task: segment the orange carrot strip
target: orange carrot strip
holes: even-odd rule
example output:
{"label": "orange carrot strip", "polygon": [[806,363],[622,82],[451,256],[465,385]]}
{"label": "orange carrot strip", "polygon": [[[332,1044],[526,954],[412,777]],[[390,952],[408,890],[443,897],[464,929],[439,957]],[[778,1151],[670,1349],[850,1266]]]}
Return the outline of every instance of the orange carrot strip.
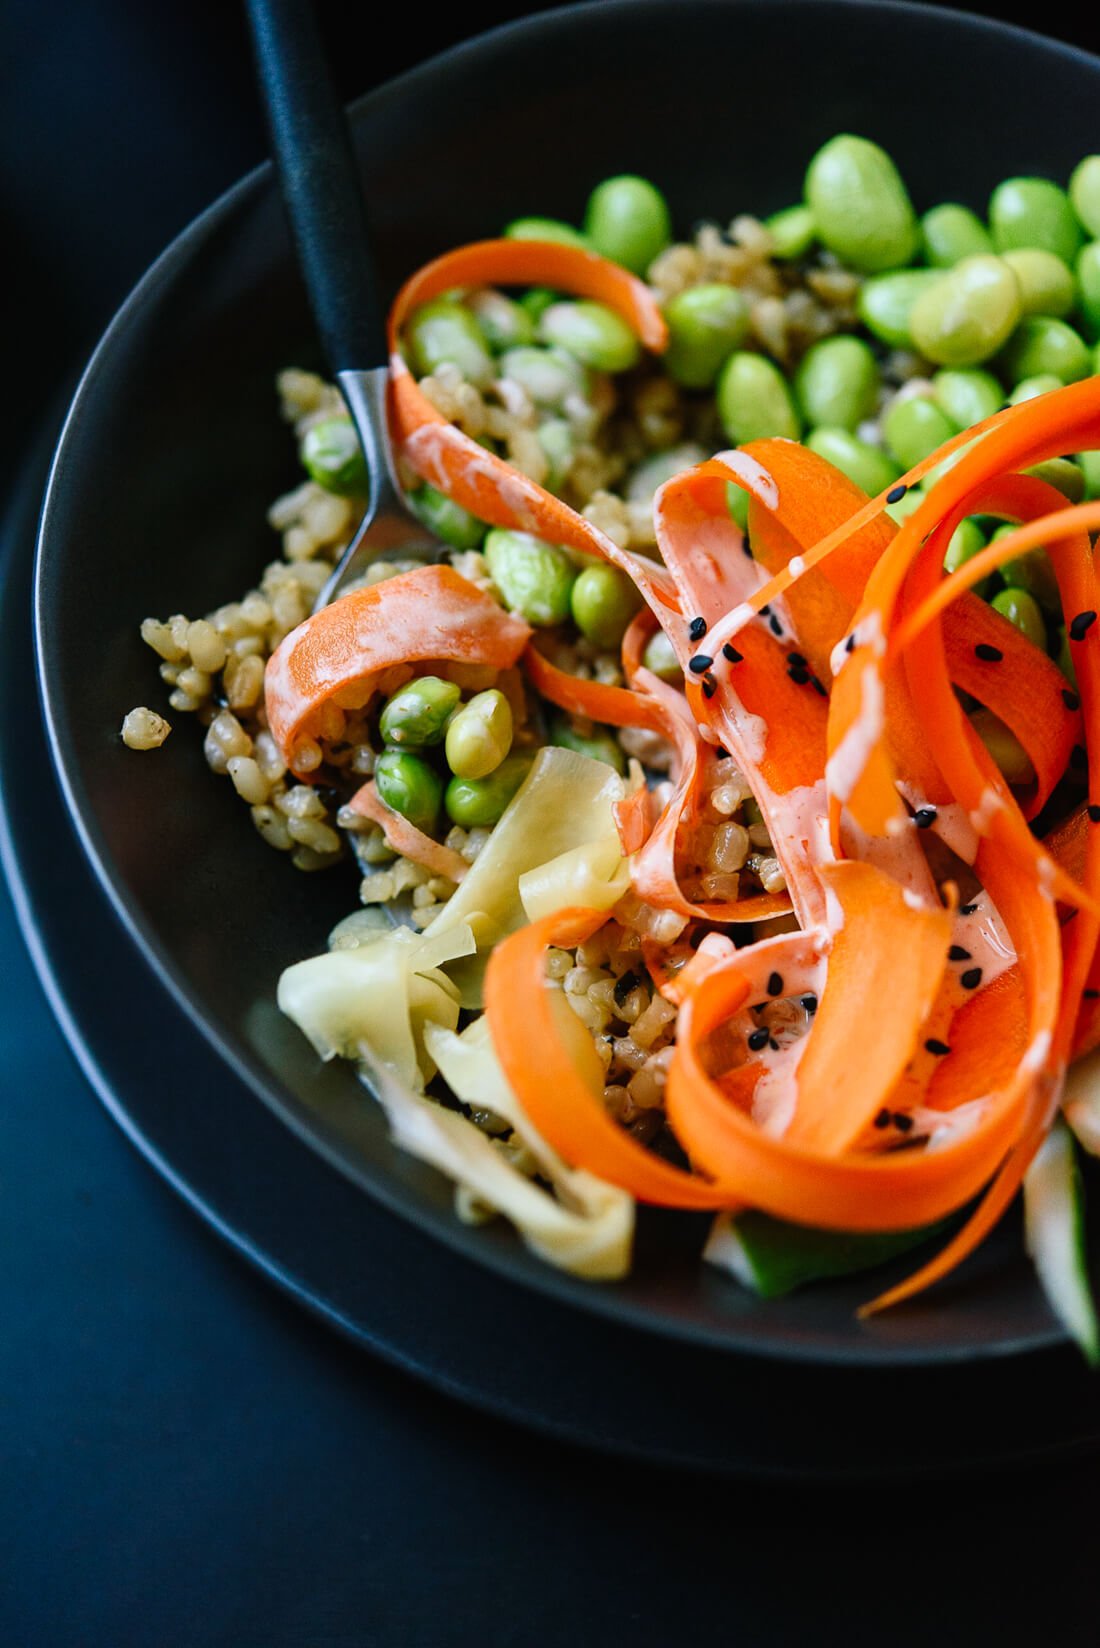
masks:
{"label": "orange carrot strip", "polygon": [[433,875],[460,882],[470,866],[457,852],[434,840],[385,803],[377,793],[374,781],[370,780],[357,791],[348,804],[352,809],[380,825],[388,845],[396,852],[430,870]]}
{"label": "orange carrot strip", "polygon": [[621,267],[586,251],[550,243],[497,240],[475,243],[442,256],[419,271],[401,288],[389,315],[390,379],[389,414],[394,442],[408,463],[420,476],[489,524],[526,531],[550,541],[611,562],[627,573],[654,609],[676,608],[676,596],[671,580],[657,562],[618,547],[610,538],[544,488],[449,424],[421,391],[399,352],[400,329],[416,306],[454,287],[487,284],[542,284],[608,303],[630,324],[648,348],[660,351],[668,334],[656,300],[646,286]]}
{"label": "orange carrot strip", "polygon": [[641,727],[664,732],[664,718],[646,695],[631,689],[579,678],[557,667],[536,644],[530,643],[524,651],[522,662],[531,683],[544,698],[572,714],[584,716],[600,723],[617,727]]}
{"label": "orange carrot strip", "polygon": [[564,1159],[632,1192],[639,1199],[660,1205],[707,1210],[732,1206],[734,1199],[724,1188],[663,1162],[618,1127],[603,1107],[601,1095],[593,1092],[579,1075],[561,1039],[544,970],[545,951],[550,944],[571,947],[585,940],[608,920],[605,912],[567,910],[534,922],[507,938],[492,951],[485,982],[485,1003],[494,1048],[506,1076],[528,1118]]}
{"label": "orange carrot strip", "polygon": [[304,621],[283,640],[266,664],[265,699],[270,728],[283,759],[293,768],[294,747],[314,730],[321,711],[333,698],[347,707],[368,703],[381,673],[397,664],[439,661],[478,663],[504,670],[516,662],[531,632],[528,626],[446,565],[430,565],[347,594]]}
{"label": "orange carrot strip", "polygon": [[798,1102],[786,1139],[832,1157],[848,1149],[869,1125],[905,1071],[944,973],[953,917],[948,909],[910,905],[898,884],[869,864],[849,862],[822,867],[820,874],[843,911],[843,924],[831,942],[826,986],[797,1073]]}

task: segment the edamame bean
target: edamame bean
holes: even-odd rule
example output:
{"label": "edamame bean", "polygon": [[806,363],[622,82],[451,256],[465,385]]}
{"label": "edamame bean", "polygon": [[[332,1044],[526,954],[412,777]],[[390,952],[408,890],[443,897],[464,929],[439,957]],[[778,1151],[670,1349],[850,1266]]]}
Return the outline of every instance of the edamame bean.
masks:
{"label": "edamame bean", "polygon": [[1028,591],[1017,587],[1007,587],[994,596],[991,603],[993,609],[1009,620],[1030,641],[1045,653],[1047,644],[1046,626],[1038,603]]}
{"label": "edamame bean", "polygon": [[1100,330],[1100,241],[1092,241],[1084,246],[1078,256],[1075,267],[1078,292],[1079,309],[1090,335],[1095,336]]}
{"label": "edamame bean", "polygon": [[519,384],[537,405],[558,411],[571,395],[584,395],[587,389],[587,375],[584,366],[570,354],[559,349],[529,346],[508,350],[499,359],[499,376]]}
{"label": "edamame bean", "polygon": [[1019,286],[1015,274],[999,257],[977,255],[961,261],[918,296],[911,313],[910,325],[914,346],[938,365],[963,366],[978,364],[992,356],[1006,341],[1021,318]]}
{"label": "edamame bean", "polygon": [[1091,236],[1100,236],[1100,155],[1093,155],[1084,158],[1076,167],[1070,177],[1068,191],[1071,204],[1079,220]]}
{"label": "edamame bean", "polygon": [[301,439],[300,458],[311,479],[328,491],[342,496],[353,495],[365,496],[369,489],[369,479],[356,432],[349,417],[332,417],[312,425]]}
{"label": "edamame bean", "polygon": [[813,427],[825,425],[854,431],[875,409],[880,379],[879,369],[872,350],[863,340],[850,336],[839,335],[819,340],[805,354],[795,374],[794,387],[805,422]]}
{"label": "edamame bean", "polygon": [[537,325],[540,341],[565,351],[584,364],[599,371],[616,373],[628,370],[637,364],[641,353],[640,344],[628,325],[614,310],[598,302],[582,300],[574,302],[558,302],[546,309]]}
{"label": "edamame bean", "polygon": [[577,732],[568,720],[556,720],[552,727],[550,741],[553,745],[565,748],[605,763],[621,774],[626,773],[626,761],[622,748],[609,731],[594,727],[591,734],[583,735]]}
{"label": "edamame bean", "polygon": [[819,427],[806,436],[805,445],[834,466],[871,497],[889,489],[900,473],[897,467],[884,452],[843,429],[837,428]]}
{"label": "edamame bean", "polygon": [[[976,555],[985,545],[985,538],[976,521],[968,516],[961,521],[949,539],[943,562],[944,570],[949,573],[957,570]],[[981,595],[989,588],[990,579],[983,579],[974,588],[976,593]]]}
{"label": "edamame bean", "polygon": [[664,314],[669,330],[669,344],[663,359],[664,368],[675,382],[689,388],[708,388],[713,383],[724,360],[744,342],[749,327],[749,308],[747,300],[738,289],[722,283],[709,283],[689,288],[674,297],[665,305]]}
{"label": "edamame bean", "polygon": [[566,419],[550,418],[542,421],[536,431],[539,444],[545,454],[549,467],[544,483],[548,490],[556,492],[560,489],[570,470],[576,453],[576,445],[572,428]]}
{"label": "edamame bean", "polygon": [[[1045,550],[1040,548],[1004,563],[1000,570],[1005,585],[1026,591],[1041,607],[1055,614],[1060,611],[1060,595],[1054,571]],[[990,541],[995,543],[1017,529],[1015,523],[1004,523],[996,528]]]}
{"label": "edamame bean", "polygon": [[493,529],[486,536],[483,552],[492,577],[508,608],[534,625],[543,627],[562,622],[569,615],[571,590],[577,574],[573,562],[563,549],[523,532]]}
{"label": "edamame bean", "polygon": [[1067,264],[1072,264],[1082,241],[1083,235],[1065,191],[1049,180],[1036,177],[1016,177],[1004,181],[994,190],[989,203],[988,216],[994,246],[1000,252],[1021,248],[1039,248],[1055,254]]}
{"label": "edamame bean", "polygon": [[820,241],[850,267],[867,273],[904,266],[915,256],[919,239],[917,220],[902,179],[889,155],[870,140],[844,133],[828,141],[811,160],[805,179],[805,199],[812,212]]}
{"label": "edamame bean", "polygon": [[527,752],[510,754],[488,777],[477,780],[454,777],[448,782],[444,795],[446,812],[453,823],[463,828],[491,827],[497,823],[524,780],[530,767],[532,758]]}
{"label": "edamame bean", "polygon": [[626,490],[627,502],[634,504],[651,505],[658,490],[666,481],[704,461],[708,455],[706,450],[695,442],[685,442],[646,458],[632,471]]}
{"label": "edamame bean", "polygon": [[547,287],[533,287],[524,292],[517,301],[519,305],[536,325],[541,316],[550,305],[559,300],[559,294]]}
{"label": "edamame bean", "polygon": [[444,364],[456,365],[467,381],[478,387],[486,387],[493,379],[495,370],[487,342],[472,313],[462,304],[451,299],[441,298],[422,305],[414,312],[407,325],[407,336],[414,368],[421,375],[431,374]]}
{"label": "edamame bean", "polygon": [[993,253],[993,243],[985,226],[973,211],[961,204],[945,203],[928,210],[920,220],[922,249],[926,263],[935,268],[950,268],[967,256]]}
{"label": "edamame bean", "polygon": [[1087,345],[1077,332],[1063,321],[1048,316],[1032,315],[1023,319],[1008,340],[999,360],[1010,382],[1017,383],[1026,378],[1049,374],[1057,377],[1065,385],[1088,375],[1092,367],[1091,355]]}
{"label": "edamame bean", "polygon": [[940,270],[909,269],[873,276],[862,283],[857,299],[857,312],[867,329],[881,341],[895,348],[912,348],[910,321],[913,308],[919,296],[944,278]]}
{"label": "edamame bean", "polygon": [[430,834],[436,824],[443,795],[443,783],[441,777],[428,763],[412,753],[399,750],[387,750],[378,758],[375,768],[374,779],[378,795],[391,808],[405,817],[418,829]]}
{"label": "edamame bean", "polygon": [[1090,451],[1077,454],[1076,461],[1083,474],[1085,485],[1085,496],[1090,500],[1100,495],[1100,451]]}
{"label": "edamame bean", "polygon": [[818,238],[812,210],[803,203],[780,210],[764,220],[764,225],[772,237],[772,255],[782,261],[795,261],[804,257]]}
{"label": "edamame bean", "polygon": [[727,509],[732,520],[745,532],[748,524],[748,515],[751,499],[748,491],[732,482],[728,482],[726,488]]}
{"label": "edamame bean", "polygon": [[1060,379],[1048,373],[1025,379],[1018,383],[1008,398],[1008,404],[1014,406],[1035,398],[1052,390],[1063,387]]}
{"label": "edamame bean", "polygon": [[776,365],[764,355],[746,351],[738,351],[729,356],[719,375],[716,392],[717,408],[724,431],[735,446],[754,439],[779,436],[797,440],[800,430],[799,418],[787,381]]}
{"label": "edamame bean", "polygon": [[952,437],[956,432],[951,422],[931,396],[915,395],[896,398],[885,413],[882,423],[882,433],[889,450],[904,470],[909,470]]}
{"label": "edamame bean", "polygon": [[461,551],[476,549],[481,544],[487,529],[486,524],[445,494],[427,484],[407,496],[407,500],[415,512],[436,535],[452,547]]}
{"label": "edamame bean", "polygon": [[616,568],[606,564],[595,564],[582,570],[573,585],[571,593],[571,609],[574,620],[583,635],[598,646],[617,649],[630,622],[640,608],[641,598],[631,580]]}
{"label": "edamame bean", "polygon": [[1015,273],[1020,287],[1021,305],[1023,315],[1036,314],[1064,317],[1073,308],[1076,297],[1076,288],[1072,270],[1054,254],[1038,248],[1023,248],[1003,253],[1003,260]]}
{"label": "edamame bean", "polygon": [[946,369],[936,372],[931,381],[935,400],[958,432],[992,416],[1002,408],[1004,400],[1003,391],[997,379],[989,372],[975,368],[954,370]]}
{"label": "edamame bean", "polygon": [[1083,500],[1085,492],[1085,477],[1080,467],[1070,459],[1054,458],[1045,461],[1024,472],[1045,481],[1059,491],[1072,503],[1077,503]]}
{"label": "edamame bean", "polygon": [[971,714],[971,722],[993,760],[1009,784],[1019,786],[1031,783],[1035,777],[1034,768],[1025,750],[1008,727],[988,710],[980,707]]}
{"label": "edamame bean", "polygon": [[541,241],[560,244],[583,250],[593,250],[589,239],[577,229],[563,221],[545,217],[531,216],[514,219],[504,230],[505,238]]}
{"label": "edamame bean", "polygon": [[446,732],[445,753],[448,764],[457,777],[468,779],[482,779],[495,770],[510,752],[513,735],[513,718],[509,701],[499,689],[494,688],[475,694],[449,721]]}
{"label": "edamame bean", "polygon": [[486,288],[471,293],[465,301],[475,317],[487,342],[492,350],[499,353],[506,349],[533,343],[535,338],[534,320],[525,308],[494,289]]}
{"label": "edamame bean", "polygon": [[653,184],[638,176],[622,175],[605,180],[594,189],[588,200],[584,221],[585,232],[591,244],[604,256],[623,265],[637,275],[643,275],[657,255],[668,246],[672,238],[670,213],[664,197]]}
{"label": "edamame bean", "polygon": [[456,683],[434,676],[426,675],[409,682],[387,700],[380,718],[380,733],[387,745],[419,747],[434,745],[442,741],[447,720],[459,703],[461,694]]}
{"label": "edamame bean", "polygon": [[682,672],[672,644],[663,630],[658,630],[648,642],[643,655],[643,665],[662,680],[672,683],[678,683],[682,678]]}

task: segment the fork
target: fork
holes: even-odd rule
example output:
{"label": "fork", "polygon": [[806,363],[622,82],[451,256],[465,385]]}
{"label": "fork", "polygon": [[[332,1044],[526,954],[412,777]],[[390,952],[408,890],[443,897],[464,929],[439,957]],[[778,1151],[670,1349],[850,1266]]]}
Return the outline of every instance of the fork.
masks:
{"label": "fork", "polygon": [[369,478],[369,491],[360,525],[316,598],[315,612],[336,598],[375,561],[399,552],[402,557],[431,563],[442,558],[447,549],[408,508],[395,468],[387,421],[386,332],[366,212],[356,168],[346,114],[335,92],[311,0],[246,0],[261,91],[266,109],[280,189],[304,281],[327,364],[338,385],[359,438]]}

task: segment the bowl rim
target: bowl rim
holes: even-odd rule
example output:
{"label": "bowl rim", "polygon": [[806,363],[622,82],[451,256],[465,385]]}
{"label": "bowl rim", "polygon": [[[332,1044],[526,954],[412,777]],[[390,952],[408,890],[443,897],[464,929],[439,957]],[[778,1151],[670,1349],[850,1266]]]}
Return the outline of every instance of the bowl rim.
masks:
{"label": "bowl rim", "polygon": [[[87,793],[66,732],[63,689],[50,636],[52,566],[65,555],[57,550],[55,525],[73,449],[85,424],[94,418],[98,388],[130,326],[160,299],[203,246],[276,186],[272,162],[266,159],[226,190],[181,230],[141,277],[110,320],[82,371],[56,442],[37,530],[34,576],[34,627],[39,695],[51,758],[68,814],[84,854],[121,925],[159,985],[168,990],[221,1060],[303,1143],[386,1208],[514,1286],[531,1287],[559,1301],[670,1339],[755,1358],[846,1366],[940,1366],[1035,1353],[1064,1345],[1067,1336],[1052,1316],[1050,1327],[994,1340],[947,1344],[858,1339],[849,1343],[803,1343],[779,1326],[773,1335],[741,1329],[736,1315],[723,1330],[649,1307],[609,1288],[597,1288],[545,1263],[517,1272],[518,1236],[506,1245],[477,1240],[478,1233],[426,1199],[413,1211],[403,1187],[383,1173],[366,1182],[356,1152],[295,1103],[278,1077],[216,1020],[122,880]],[[572,29],[612,7],[625,15],[667,14],[674,0],[585,0],[500,24],[405,70],[347,105],[352,129],[363,115],[437,77],[458,62],[482,55],[488,46],[523,36],[529,46],[545,33]],[[910,0],[782,0],[789,12],[842,6],[852,12],[897,17],[942,30],[996,35],[1077,63],[1100,76],[1100,57],[1002,20],[962,11],[934,9]],[[691,0],[696,6],[771,11],[775,0]]]}

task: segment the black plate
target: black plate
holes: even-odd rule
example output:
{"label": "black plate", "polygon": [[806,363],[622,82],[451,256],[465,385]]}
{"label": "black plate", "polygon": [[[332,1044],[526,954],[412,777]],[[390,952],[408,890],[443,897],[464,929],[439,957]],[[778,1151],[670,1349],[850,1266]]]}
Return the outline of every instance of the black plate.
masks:
{"label": "black plate", "polygon": [[[967,1360],[1052,1345],[1060,1337],[1007,1228],[947,1287],[907,1309],[861,1324],[853,1317],[867,1284],[841,1284],[764,1306],[697,1261],[699,1222],[670,1216],[646,1218],[635,1275],[618,1287],[592,1288],[542,1266],[502,1229],[471,1231],[456,1223],[443,1180],[390,1147],[381,1114],[365,1100],[349,1068],[322,1067],[273,1003],[280,968],[320,948],[330,925],[356,901],[352,873],[305,878],[258,844],[236,797],[206,774],[197,737],[182,726],[157,756],[132,756],[116,737],[123,710],[159,697],[153,660],[136,635],[145,613],[201,612],[243,591],[273,551],[264,506],[295,477],[291,444],[275,417],[272,379],[279,365],[314,360],[314,346],[269,174],[261,170],[198,220],[151,271],[109,330],[76,396],[55,462],[42,529],[37,590],[41,670],[52,746],[69,806],[100,882],[152,971],[225,1064],[320,1154],[390,1210],[502,1275],[588,1312],[680,1341],[785,1358],[877,1364]],[[894,152],[920,205],[948,195],[980,205],[1002,175],[1039,169],[1061,177],[1093,144],[1100,64],[1085,55],[988,22],[912,7],[831,0],[746,0],[739,5],[634,0],[543,15],[469,45],[366,98],[354,124],[389,283],[434,253],[531,210],[575,217],[592,182],[616,169],[653,175],[674,203],[681,230],[699,216],[743,208],[767,212],[796,196],[808,155],[836,129],[865,131]],[[1028,109],[1027,121],[1004,122],[1010,108]]]}
{"label": "black plate", "polygon": [[[342,1335],[444,1393],[501,1418],[580,1445],[713,1474],[792,1479],[939,1475],[1049,1461],[1100,1446],[1094,1381],[1074,1352],[1067,1349],[995,1362],[892,1370],[885,1405],[880,1370],[746,1359],[734,1370],[725,1349],[676,1342],[572,1308],[495,1276],[386,1211],[307,1147],[223,1064],[172,995],[152,975],[78,852],[34,721],[0,717],[0,853],[25,938],[50,1003],[85,1073],[116,1123],[166,1182],[240,1256]],[[30,567],[35,514],[43,476],[32,467],[0,540],[0,702],[14,703],[31,670]]]}

